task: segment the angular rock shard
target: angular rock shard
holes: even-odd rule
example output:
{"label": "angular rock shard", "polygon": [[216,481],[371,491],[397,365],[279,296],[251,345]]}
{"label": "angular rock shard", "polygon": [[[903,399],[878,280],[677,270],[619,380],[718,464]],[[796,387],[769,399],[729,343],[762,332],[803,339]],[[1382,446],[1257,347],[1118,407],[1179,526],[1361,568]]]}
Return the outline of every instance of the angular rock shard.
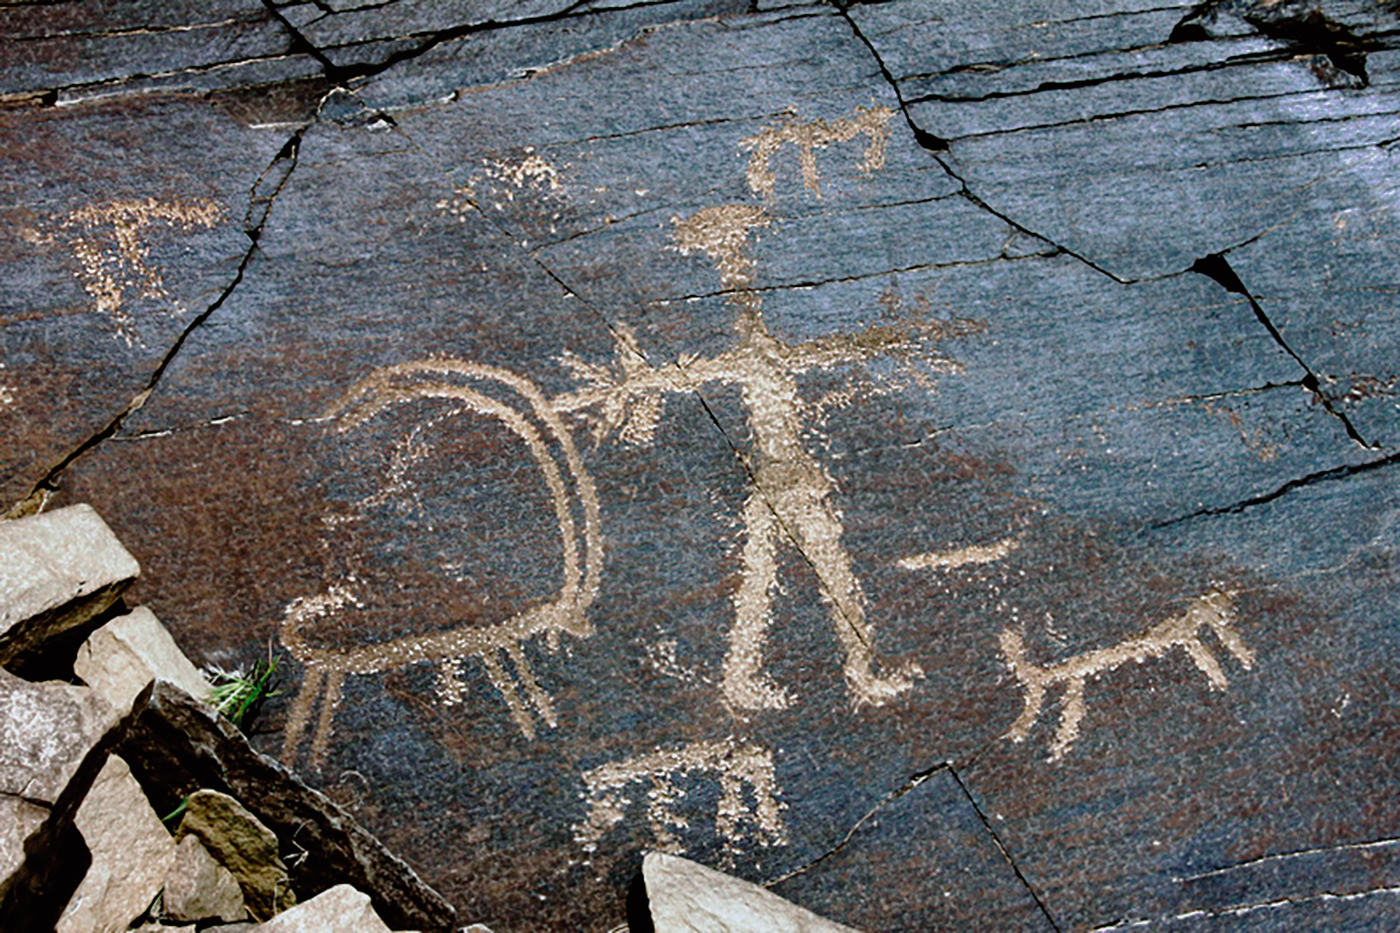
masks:
{"label": "angular rock shard", "polygon": [[651,920],[656,933],[830,933],[855,933],[854,929],[826,919],[794,904],[758,886],[680,857],[659,853],[648,853],[643,860],[643,875]]}
{"label": "angular rock shard", "polygon": [[162,906],[164,918],[175,923],[193,923],[214,919],[226,924],[244,919],[246,912],[241,886],[231,872],[216,861],[195,835],[187,835],[179,842],[163,889]]}
{"label": "angular rock shard", "polygon": [[88,933],[92,931],[123,930],[147,909],[159,891],[175,854],[175,843],[122,759],[111,755],[78,810],[75,823],[92,854],[92,863],[57,925],[57,933]]}
{"label": "angular rock shard", "polygon": [[237,879],[249,909],[256,918],[267,919],[295,905],[296,901],[285,866],[280,857],[278,837],[235,799],[226,794],[210,790],[199,790],[189,796],[177,836],[182,840],[191,836],[197,838],[215,859]]}
{"label": "angular rock shard", "polygon": [[43,514],[0,522],[0,666],[33,679],[41,679],[54,661],[54,639],[83,630],[113,603],[140,573],[139,565],[90,505],[81,504]]}
{"label": "angular rock shard", "polygon": [[101,694],[123,714],[130,711],[132,701],[152,680],[159,679],[169,681],[196,698],[206,698],[212,690],[211,685],[179,648],[167,630],[147,607],[139,607],[128,614],[112,619],[92,634],[79,649],[73,672]]}
{"label": "angular rock shard", "polygon": [[253,933],[321,933],[325,931],[354,931],[358,933],[390,933],[390,929],[374,910],[369,897],[346,883],[329,888],[313,898],[254,928]]}
{"label": "angular rock shard", "polygon": [[219,790],[236,798],[261,822],[300,854],[288,868],[293,888],[306,898],[346,882],[369,893],[378,914],[394,927],[434,931],[455,930],[455,913],[452,907],[336,804],[307,786],[284,767],[258,753],[236,727],[171,684],[157,680],[137,698],[118,749],[159,808],[175,806],[199,789]]}
{"label": "angular rock shard", "polygon": [[82,837],[72,826],[76,812],[105,763],[110,733],[118,719],[109,704],[89,688],[53,683],[29,683],[0,669],[0,913],[6,931],[51,930],[85,872],[90,856]]}

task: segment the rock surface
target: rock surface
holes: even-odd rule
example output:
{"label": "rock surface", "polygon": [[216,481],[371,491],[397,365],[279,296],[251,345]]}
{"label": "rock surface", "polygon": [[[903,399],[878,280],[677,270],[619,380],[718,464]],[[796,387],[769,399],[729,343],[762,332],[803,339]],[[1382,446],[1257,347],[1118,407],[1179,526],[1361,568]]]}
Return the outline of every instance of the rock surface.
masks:
{"label": "rock surface", "polygon": [[17,520],[0,522],[0,665],[27,677],[39,663],[39,648],[51,654],[61,650],[54,639],[72,630],[85,635],[84,629],[113,603],[141,572],[138,564],[98,514],[88,505],[77,505]]}
{"label": "rock surface", "polygon": [[390,933],[390,929],[374,910],[369,897],[349,885],[338,885],[327,889],[314,897],[254,928],[257,933],[320,933],[333,930],[353,931],[367,933]]}
{"label": "rock surface", "polygon": [[78,810],[74,821],[91,853],[91,865],[56,926],[57,933],[104,933],[124,930],[149,907],[157,895],[174,860],[176,845],[124,761],[113,754],[106,762]]}
{"label": "rock surface", "polygon": [[234,798],[218,791],[202,789],[190,794],[175,838],[196,837],[214,858],[236,878],[242,890],[247,907],[255,918],[265,920],[295,905],[296,898],[280,855],[278,837]]}
{"label": "rock surface", "polygon": [[[289,696],[255,741],[375,830],[469,917],[503,930],[614,927],[643,850],[668,850],[764,883],[842,923],[899,929],[1240,924],[1387,928],[1400,898],[1394,619],[1400,588],[1399,288],[1400,13],[1382,0],[1052,0],[983,6],[919,0],[853,4],[694,0],[594,3],[107,3],[8,8],[0,61],[0,173],[9,185],[0,263],[0,491],[18,510],[92,500],[144,562],[137,590],[184,643],[231,667],[278,653]],[[963,842],[901,854],[901,837]]]}
{"label": "rock surface", "polygon": [[659,853],[648,853],[643,860],[643,874],[650,916],[656,933],[687,933],[692,930],[713,933],[854,933],[852,928],[828,920],[760,887],[680,857]]}
{"label": "rock surface", "polygon": [[80,648],[74,664],[74,673],[101,694],[123,715],[130,710],[132,702],[151,681],[157,678],[171,682],[197,699],[207,698],[213,687],[175,643],[168,631],[148,608],[138,607],[129,613],[110,620],[90,635]]}
{"label": "rock surface", "polygon": [[238,729],[169,683],[157,681],[138,698],[118,749],[158,805],[173,808],[200,789],[220,791],[234,798],[289,847],[284,852],[305,852],[288,867],[293,888],[303,900],[342,882],[372,893],[377,912],[396,928],[446,932],[454,929],[454,911],[403,863],[329,799],[311,789],[281,766],[257,753]]}
{"label": "rock surface", "polygon": [[119,720],[109,703],[89,688],[57,683],[29,683],[0,668],[0,803],[0,867],[0,914],[19,931],[51,929],[89,865],[90,854],[73,821],[79,807],[106,762],[110,732]]}
{"label": "rock surface", "polygon": [[212,857],[199,839],[192,835],[180,840],[162,891],[162,913],[168,921],[176,923],[192,923],[214,919],[226,924],[244,919],[246,911],[241,885],[231,872]]}

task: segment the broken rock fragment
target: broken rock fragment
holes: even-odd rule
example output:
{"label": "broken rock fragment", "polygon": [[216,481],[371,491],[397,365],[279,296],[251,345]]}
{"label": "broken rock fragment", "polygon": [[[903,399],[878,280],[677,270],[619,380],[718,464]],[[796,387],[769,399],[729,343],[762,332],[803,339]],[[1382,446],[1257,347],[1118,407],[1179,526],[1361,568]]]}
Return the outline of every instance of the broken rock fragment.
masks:
{"label": "broken rock fragment", "polygon": [[66,634],[82,633],[87,625],[108,609],[139,574],[139,565],[97,513],[88,505],[76,505],[52,512],[0,522],[0,666],[35,680],[43,677],[35,671],[54,662],[57,639]]}
{"label": "broken rock fragment", "polygon": [[186,836],[195,836],[215,859],[237,878],[248,907],[255,917],[268,918],[296,904],[285,864],[280,860],[277,836],[235,799],[218,791],[200,789],[188,798],[186,810],[176,835],[182,842]]}
{"label": "broken rock fragment", "polygon": [[374,910],[369,897],[348,884],[332,887],[297,906],[254,928],[253,933],[323,933],[327,931],[354,931],[358,933],[391,933],[390,929]]}
{"label": "broken rock fragment", "polygon": [[182,799],[201,789],[220,790],[237,798],[263,825],[307,854],[290,867],[291,885],[304,898],[345,882],[371,895],[377,913],[395,928],[445,932],[457,929],[453,908],[341,808],[302,782],[284,767],[255,751],[238,728],[172,684],[157,680],[135,702],[118,748],[159,808],[175,808]]}
{"label": "broken rock fragment", "polygon": [[152,680],[161,679],[172,683],[199,699],[207,698],[213,688],[180,649],[164,626],[149,608],[141,607],[106,623],[89,637],[79,649],[74,665],[74,673],[99,692],[123,714],[129,711],[133,700]]}
{"label": "broken rock fragment", "polygon": [[233,874],[212,857],[196,835],[187,835],[179,843],[163,889],[162,909],[166,920],[176,923],[192,923],[214,919],[230,924],[243,919],[246,913],[242,888]]}
{"label": "broken rock fragment", "polygon": [[91,689],[58,683],[30,683],[0,669],[0,917],[6,917],[6,931],[51,928],[75,888],[88,851],[73,826],[73,818],[107,757],[103,741],[118,719],[110,705]]}
{"label": "broken rock fragment", "polygon": [[147,909],[155,897],[174,858],[175,844],[124,761],[111,755],[78,810],[75,823],[91,853],[91,865],[56,927],[57,933],[88,933],[92,931],[123,930]]}
{"label": "broken rock fragment", "polygon": [[650,915],[656,933],[804,933],[855,933],[852,928],[833,922],[794,904],[758,886],[680,857],[659,853],[648,853],[643,860],[643,876]]}

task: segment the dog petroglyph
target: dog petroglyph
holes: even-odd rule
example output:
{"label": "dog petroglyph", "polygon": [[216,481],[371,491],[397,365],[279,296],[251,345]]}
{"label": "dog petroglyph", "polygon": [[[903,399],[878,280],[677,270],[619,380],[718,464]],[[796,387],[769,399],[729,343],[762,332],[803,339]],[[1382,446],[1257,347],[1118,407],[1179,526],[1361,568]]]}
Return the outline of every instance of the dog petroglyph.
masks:
{"label": "dog petroglyph", "polygon": [[1085,680],[1129,664],[1141,664],[1178,647],[1184,650],[1199,670],[1206,676],[1211,689],[1224,689],[1229,685],[1224,671],[1201,638],[1202,630],[1210,629],[1223,647],[1248,671],[1256,658],[1233,627],[1235,608],[1232,594],[1213,590],[1193,600],[1184,613],[1165,620],[1144,633],[1108,647],[1078,654],[1044,667],[1028,662],[1021,634],[1008,627],[1000,636],[1001,652],[1024,692],[1024,710],[1005,737],[1017,742],[1024,741],[1039,718],[1047,689],[1062,684],[1067,685],[1064,706],[1048,760],[1060,760],[1076,741],[1086,708],[1084,696]]}

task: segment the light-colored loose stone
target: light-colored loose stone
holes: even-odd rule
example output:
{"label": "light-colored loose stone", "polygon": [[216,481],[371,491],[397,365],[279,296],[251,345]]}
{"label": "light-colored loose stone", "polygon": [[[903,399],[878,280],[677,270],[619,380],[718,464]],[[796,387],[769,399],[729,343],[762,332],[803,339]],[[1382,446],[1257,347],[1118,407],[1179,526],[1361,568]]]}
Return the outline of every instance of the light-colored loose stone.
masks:
{"label": "light-colored loose stone", "polygon": [[19,870],[24,860],[24,842],[40,829],[50,812],[48,808],[39,806],[17,797],[0,796],[0,889]]}
{"label": "light-colored loose stone", "polygon": [[53,682],[31,683],[0,669],[0,794],[24,797],[31,802],[52,806],[88,754],[118,719],[116,712],[100,695],[88,688]]}
{"label": "light-colored loose stone", "polygon": [[326,933],[330,931],[354,931],[358,933],[391,933],[390,929],[372,908],[369,896],[348,885],[341,884],[330,888],[256,927],[252,933]]}
{"label": "light-colored loose stone", "polygon": [[195,835],[212,856],[237,879],[242,889],[247,907],[255,918],[264,920],[294,905],[296,901],[289,882],[286,868],[279,855],[278,841],[275,835],[232,796],[204,788],[188,797],[185,812],[176,835],[180,841],[187,835]]}
{"label": "light-colored loose stone", "polygon": [[152,904],[174,860],[175,844],[123,759],[111,755],[76,813],[75,822],[91,853],[92,863],[56,926],[57,933],[113,933],[124,930]]}
{"label": "light-colored loose stone", "polygon": [[0,665],[10,666],[15,660],[38,650],[47,639],[87,622],[109,607],[139,573],[139,565],[96,512],[89,505],[78,505],[25,518],[0,521]]}
{"label": "light-colored loose stone", "polygon": [[[104,754],[98,745],[118,720],[116,712],[100,695],[88,688],[59,683],[31,683],[0,669],[0,900],[10,910],[27,910],[29,892],[40,891],[65,868],[58,853],[48,851],[70,828],[80,800],[100,772]],[[72,785],[78,785],[64,800],[61,813],[56,808],[62,794]]]}
{"label": "light-colored loose stone", "polygon": [[150,609],[140,606],[128,614],[109,621],[91,635],[79,649],[73,671],[85,682],[99,692],[123,714],[129,711],[133,700],[153,679],[161,679],[178,686],[197,699],[207,700],[213,687],[179,648],[167,630]]}
{"label": "light-colored loose stone", "polygon": [[241,886],[232,873],[217,862],[195,835],[185,835],[177,846],[174,860],[164,886],[162,904],[164,917],[171,922],[193,922],[216,919],[224,923],[230,923],[244,919],[246,912]]}
{"label": "light-colored loose stone", "polygon": [[650,852],[643,860],[643,875],[652,920],[656,933],[855,933],[852,929],[821,917],[758,886],[676,856]]}

